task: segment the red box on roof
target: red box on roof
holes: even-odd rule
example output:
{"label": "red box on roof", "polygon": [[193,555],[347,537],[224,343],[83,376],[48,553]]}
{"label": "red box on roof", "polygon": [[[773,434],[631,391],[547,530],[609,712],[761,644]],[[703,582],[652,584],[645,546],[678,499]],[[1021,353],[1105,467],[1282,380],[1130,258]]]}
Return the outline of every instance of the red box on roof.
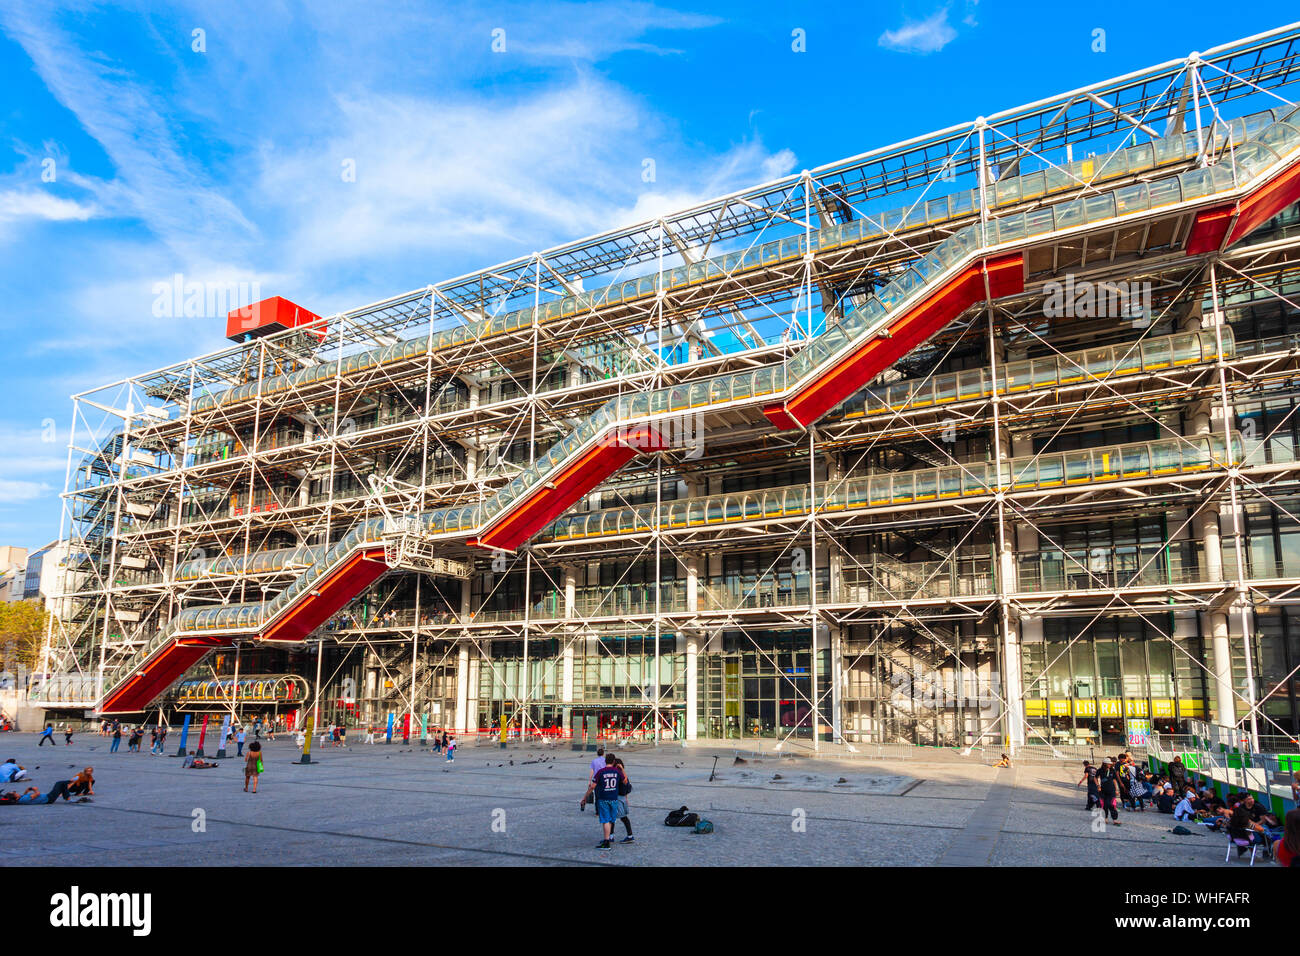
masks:
{"label": "red box on roof", "polygon": [[[233,341],[240,342],[319,321],[321,317],[282,297],[274,296],[229,312],[227,319],[227,337]],[[322,341],[325,336],[325,329],[323,325],[312,331]]]}

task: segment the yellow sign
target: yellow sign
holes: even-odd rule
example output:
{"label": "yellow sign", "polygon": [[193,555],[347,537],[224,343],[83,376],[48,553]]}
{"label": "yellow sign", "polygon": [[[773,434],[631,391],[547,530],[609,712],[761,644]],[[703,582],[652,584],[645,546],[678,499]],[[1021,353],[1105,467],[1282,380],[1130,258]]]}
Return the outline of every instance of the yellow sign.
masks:
{"label": "yellow sign", "polygon": [[1186,717],[1199,717],[1204,715],[1204,706],[1202,701],[1198,700],[1180,700],[1178,703],[1179,716]]}
{"label": "yellow sign", "polygon": [[1125,702],[1125,716],[1132,718],[1145,718],[1149,716],[1148,711],[1148,701],[1144,699],[1127,699]]}
{"label": "yellow sign", "polygon": [[1070,716],[1070,700],[1049,700],[1050,715],[1054,717],[1059,716]]}
{"label": "yellow sign", "polygon": [[1123,716],[1122,707],[1122,701],[1118,699],[1103,699],[1099,702],[1100,706],[1100,716],[1105,717],[1119,718]]}
{"label": "yellow sign", "polygon": [[1040,699],[1027,699],[1024,701],[1025,717],[1041,717],[1047,715],[1047,701]]}
{"label": "yellow sign", "polygon": [[1152,716],[1158,718],[1170,718],[1174,717],[1174,701],[1171,699],[1153,699],[1151,702],[1152,712]]}
{"label": "yellow sign", "polygon": [[1096,700],[1090,699],[1079,699],[1074,701],[1074,715],[1077,717],[1095,717],[1097,714],[1097,704]]}

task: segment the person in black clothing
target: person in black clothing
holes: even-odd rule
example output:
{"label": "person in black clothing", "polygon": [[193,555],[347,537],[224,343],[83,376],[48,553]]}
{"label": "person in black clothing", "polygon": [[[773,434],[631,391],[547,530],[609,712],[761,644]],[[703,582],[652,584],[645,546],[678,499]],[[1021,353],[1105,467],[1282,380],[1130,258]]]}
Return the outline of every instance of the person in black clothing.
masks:
{"label": "person in black clothing", "polygon": [[1120,825],[1117,805],[1119,797],[1119,780],[1116,766],[1111,758],[1107,758],[1099,773],[1099,786],[1101,797],[1101,806],[1103,817],[1110,816],[1115,825]]}
{"label": "person in black clothing", "polygon": [[1087,799],[1085,810],[1090,811],[1096,806],[1100,804],[1100,792],[1098,784],[1098,771],[1090,762],[1085,760],[1083,764],[1083,776],[1076,786],[1080,786],[1087,782]]}
{"label": "person in black clothing", "polygon": [[1181,793],[1185,792],[1187,784],[1187,776],[1186,769],[1181,760],[1181,757],[1176,756],[1169,766],[1169,777],[1175,788],[1175,792]]}
{"label": "person in black clothing", "polygon": [[1172,786],[1167,786],[1157,794],[1155,801],[1158,812],[1162,813],[1173,814],[1175,806],[1177,802],[1175,798]]}
{"label": "person in black clothing", "polygon": [[45,801],[46,805],[54,803],[59,796],[62,796],[65,802],[69,800],[71,795],[69,787],[71,780],[60,780],[55,783],[49,793],[45,795]]}

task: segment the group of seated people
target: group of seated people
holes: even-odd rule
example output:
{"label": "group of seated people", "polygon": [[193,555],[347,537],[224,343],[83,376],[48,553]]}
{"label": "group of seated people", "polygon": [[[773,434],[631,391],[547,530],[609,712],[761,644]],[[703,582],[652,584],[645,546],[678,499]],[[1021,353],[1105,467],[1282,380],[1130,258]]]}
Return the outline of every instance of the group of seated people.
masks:
{"label": "group of seated people", "polygon": [[[50,791],[43,794],[36,786],[31,786],[21,793],[15,790],[0,790],[0,804],[53,804],[60,796],[66,802],[73,797],[79,797],[78,802],[89,802],[89,798],[94,792],[93,767],[86,767],[71,779],[56,781]],[[12,782],[25,781],[30,779],[25,770],[17,764],[16,760],[11,758],[0,766],[0,781]]]}
{"label": "group of seated people", "polygon": [[1284,835],[1283,823],[1250,793],[1231,793],[1225,798],[1219,796],[1209,784],[1203,782],[1198,790],[1195,785],[1189,785],[1179,800],[1174,795],[1172,785],[1167,786],[1158,799],[1158,805],[1162,812],[1172,812],[1176,820],[1201,823],[1216,831],[1228,831],[1233,837],[1245,840],[1248,845],[1259,843],[1271,852],[1272,845]]}

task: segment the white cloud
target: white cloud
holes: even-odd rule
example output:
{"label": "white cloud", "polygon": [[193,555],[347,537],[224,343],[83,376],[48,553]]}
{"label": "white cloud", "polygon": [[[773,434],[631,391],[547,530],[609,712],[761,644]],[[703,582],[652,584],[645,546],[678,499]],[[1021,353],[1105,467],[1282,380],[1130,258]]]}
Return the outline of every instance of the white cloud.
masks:
{"label": "white cloud", "polygon": [[899,52],[927,54],[940,51],[958,35],[948,21],[948,8],[944,7],[926,19],[917,21],[907,19],[899,29],[884,31],[877,40],[879,46]]}
{"label": "white cloud", "polygon": [[0,478],[0,504],[16,504],[28,502],[53,496],[55,492],[53,487],[47,483],[28,481],[14,481]]}
{"label": "white cloud", "polygon": [[[5,450],[0,459],[0,505],[22,503],[55,496],[66,468],[66,438],[55,421],[32,421],[26,426],[0,424],[0,447]],[[58,487],[53,483],[57,475]]]}
{"label": "white cloud", "polygon": [[0,15],[7,33],[22,46],[48,89],[101,145],[116,168],[124,200],[157,236],[176,249],[194,253],[214,243],[245,239],[256,230],[240,211],[213,186],[206,175],[192,164],[173,136],[174,126],[157,96],[125,70],[102,55],[87,55],[78,45],[73,35],[28,16],[26,9],[6,5]]}
{"label": "white cloud", "polygon": [[[288,233],[274,237],[294,269],[323,270],[332,264],[423,252],[433,256],[482,254],[481,267],[508,253],[526,253],[670,212],[746,185],[785,175],[795,163],[790,150],[769,151],[757,140],[746,141],[719,155],[701,156],[664,137],[656,117],[622,89],[597,78],[581,77],[567,85],[502,103],[475,97],[441,100],[375,95],[339,99],[340,122],[332,138],[289,153],[266,146],[255,190],[265,201],[276,205],[276,219],[289,225]],[[642,178],[644,159],[655,160],[656,182],[648,184]],[[343,182],[342,162],[355,159],[356,182]],[[419,281],[438,281],[443,275],[425,273]]]}
{"label": "white cloud", "polygon": [[536,8],[520,7],[503,22],[507,35],[507,51],[537,58],[570,58],[597,62],[621,52],[638,52],[661,56],[680,54],[681,50],[661,46],[643,39],[649,32],[693,30],[709,28],[723,22],[717,17],[662,8],[650,3],[624,2],[599,4],[583,3],[550,3]]}
{"label": "white cloud", "polygon": [[95,204],[84,204],[74,200],[61,198],[48,193],[35,190],[0,190],[0,223],[9,222],[30,218],[54,221],[65,221],[70,220],[85,221],[96,214]]}

